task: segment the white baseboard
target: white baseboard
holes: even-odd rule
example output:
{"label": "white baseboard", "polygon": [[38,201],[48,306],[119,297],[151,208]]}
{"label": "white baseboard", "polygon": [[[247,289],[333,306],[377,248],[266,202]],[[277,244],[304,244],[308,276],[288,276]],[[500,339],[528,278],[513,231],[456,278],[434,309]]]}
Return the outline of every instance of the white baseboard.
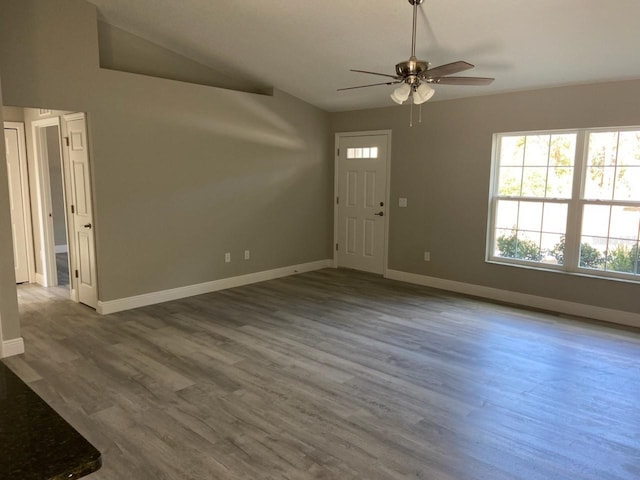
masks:
{"label": "white baseboard", "polygon": [[471,284],[393,270],[388,270],[385,276],[390,279],[445,290],[531,307],[588,318],[640,328],[640,314],[555,299]]}
{"label": "white baseboard", "polygon": [[46,284],[45,277],[40,273],[36,273],[35,276],[35,282],[40,285],[42,286],[46,286]]}
{"label": "white baseboard", "polygon": [[331,267],[333,264],[333,260],[322,260],[313,262],[270,270],[217,280],[209,282],[124,298],[102,302],[98,301],[97,312],[101,314],[108,314],[188,297],[274,279]]}
{"label": "white baseboard", "polygon": [[56,254],[61,253],[68,253],[68,245],[55,245],[54,250]]}
{"label": "white baseboard", "polygon": [[24,342],[22,337],[8,340],[2,342],[1,357],[4,358],[16,355],[23,354],[25,350],[24,347]]}

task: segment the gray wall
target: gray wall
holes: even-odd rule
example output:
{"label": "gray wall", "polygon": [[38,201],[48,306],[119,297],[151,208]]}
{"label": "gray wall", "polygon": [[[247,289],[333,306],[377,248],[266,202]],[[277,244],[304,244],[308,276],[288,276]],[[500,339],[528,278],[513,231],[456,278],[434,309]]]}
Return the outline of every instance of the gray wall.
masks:
{"label": "gray wall", "polygon": [[[105,301],[331,257],[331,200],[333,176],[328,114],[282,92],[265,96],[148,77],[98,68],[97,9],[83,0],[26,0],[19,2],[0,0],[0,69],[6,76],[4,86],[5,104],[87,112],[92,163],[98,268],[99,299]],[[251,249],[251,261],[240,261],[243,249]],[[225,265],[224,252],[232,252],[233,262]]]}
{"label": "gray wall", "polygon": [[101,67],[126,72],[135,73],[229,89],[257,93],[261,93],[265,86],[255,85],[243,79],[229,76],[209,67],[170,51],[144,39],[104,22],[98,22],[99,57]]}
{"label": "gray wall", "polygon": [[[422,110],[423,123],[409,128],[409,106],[338,113],[331,114],[333,132],[392,129],[391,206],[389,268],[396,270],[473,284],[632,312],[640,313],[640,285],[511,267],[485,263],[485,255],[492,135],[497,132],[631,125],[640,125],[640,80],[605,84],[577,86],[472,98],[452,101],[425,103]],[[409,208],[397,208],[398,197],[408,197]],[[431,251],[431,262],[423,262],[424,250]]]}
{"label": "gray wall", "polygon": [[22,108],[14,107],[2,106],[4,121],[20,122],[24,122],[24,116]]}
{"label": "gray wall", "polygon": [[[18,316],[18,307],[15,282],[15,271],[13,251],[12,229],[5,226],[11,226],[11,218],[9,206],[9,200],[7,166],[6,153],[4,148],[0,148],[0,225],[4,226],[0,230],[0,341],[20,337],[20,328]],[[4,122],[3,111],[0,111],[0,123]],[[0,83],[0,106],[2,103],[2,89]],[[0,344],[0,355],[3,348]]]}

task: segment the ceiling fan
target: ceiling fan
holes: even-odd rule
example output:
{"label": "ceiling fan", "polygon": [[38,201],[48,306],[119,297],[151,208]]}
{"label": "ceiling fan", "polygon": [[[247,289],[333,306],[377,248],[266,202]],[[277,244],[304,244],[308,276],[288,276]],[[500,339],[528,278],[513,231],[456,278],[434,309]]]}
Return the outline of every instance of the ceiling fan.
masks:
{"label": "ceiling fan", "polygon": [[424,0],[408,0],[413,7],[412,51],[409,60],[398,63],[395,67],[396,75],[392,75],[361,70],[349,70],[353,72],[363,73],[386,77],[392,79],[385,82],[338,89],[340,91],[383,85],[392,85],[401,84],[391,95],[392,100],[400,105],[411,96],[414,104],[420,105],[430,99],[436,91],[429,84],[476,86],[488,85],[493,82],[494,78],[478,77],[460,77],[451,75],[471,69],[475,66],[465,61],[458,61],[432,68],[428,62],[417,59],[415,55],[416,45],[417,7],[422,4]]}

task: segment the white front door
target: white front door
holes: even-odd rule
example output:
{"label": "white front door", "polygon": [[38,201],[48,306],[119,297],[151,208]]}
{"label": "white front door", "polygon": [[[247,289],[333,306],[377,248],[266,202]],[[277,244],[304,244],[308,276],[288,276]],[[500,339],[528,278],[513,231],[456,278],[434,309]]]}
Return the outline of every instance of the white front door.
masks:
{"label": "white front door", "polygon": [[18,130],[13,128],[5,128],[4,130],[7,159],[7,166],[9,186],[11,217],[12,229],[16,283],[21,283],[29,281],[29,273],[28,258],[29,252],[27,240],[26,221],[26,206],[23,200],[25,197],[23,190],[22,179],[26,177],[26,172],[23,171],[23,164],[20,157],[20,148]]}
{"label": "white front door", "polygon": [[92,210],[92,203],[88,148],[85,118],[83,113],[76,113],[65,115],[67,152],[69,160],[69,171],[71,183],[71,206],[73,244],[74,254],[72,263],[73,275],[78,294],[78,301],[94,308],[97,306],[97,283],[95,249],[93,230],[94,226]]}
{"label": "white front door", "polygon": [[337,210],[337,266],[381,274],[384,273],[386,247],[385,243],[387,215],[387,174],[388,162],[387,153],[388,135],[339,136],[339,150],[337,172],[338,181]]}

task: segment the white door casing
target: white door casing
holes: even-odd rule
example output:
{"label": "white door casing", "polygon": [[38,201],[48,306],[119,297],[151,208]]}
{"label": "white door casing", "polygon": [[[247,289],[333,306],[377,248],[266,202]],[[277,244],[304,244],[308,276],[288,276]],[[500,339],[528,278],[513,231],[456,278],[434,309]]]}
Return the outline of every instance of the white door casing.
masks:
{"label": "white door casing", "polygon": [[30,278],[30,264],[29,259],[30,253],[27,223],[29,219],[28,210],[28,193],[26,189],[26,160],[24,156],[24,150],[21,146],[24,136],[20,135],[18,128],[5,126],[4,132],[5,146],[7,157],[7,168],[9,187],[12,230],[16,283],[28,282]]}
{"label": "white door casing", "polygon": [[47,139],[46,131],[47,127],[55,127],[59,137],[60,125],[60,120],[57,116],[45,119],[33,121],[31,125],[33,142],[33,151],[35,155],[34,166],[35,202],[34,206],[37,221],[35,225],[37,241],[36,246],[40,249],[37,253],[41,266],[41,271],[37,272],[35,276],[37,282],[46,287],[57,286],[57,274],[56,259],[54,249],[54,238],[52,212],[52,206]]}
{"label": "white door casing", "polygon": [[71,192],[69,209],[71,212],[72,224],[70,228],[73,239],[69,246],[74,250],[71,265],[73,270],[71,274],[77,293],[78,301],[94,308],[97,308],[97,284],[93,213],[86,124],[84,113],[64,114],[66,153],[68,157]]}
{"label": "white door casing", "polygon": [[389,196],[388,188],[390,132],[372,132],[336,134],[337,151],[336,164],[336,205],[335,216],[336,256],[334,262],[337,266],[380,274],[386,273],[388,228]]}

